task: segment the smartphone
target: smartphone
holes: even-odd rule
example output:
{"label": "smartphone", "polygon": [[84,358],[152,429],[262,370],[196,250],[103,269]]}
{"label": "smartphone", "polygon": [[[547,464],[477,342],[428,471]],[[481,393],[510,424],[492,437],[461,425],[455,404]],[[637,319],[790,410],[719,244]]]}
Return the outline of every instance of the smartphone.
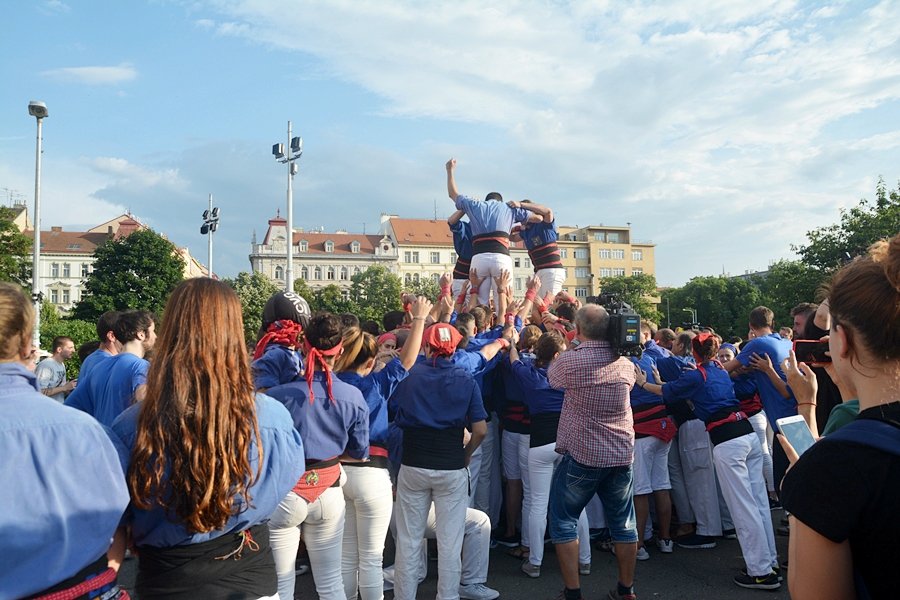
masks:
{"label": "smartphone", "polygon": [[780,431],[787,439],[796,451],[800,456],[816,442],[808,425],[802,416],[797,415],[775,420]]}
{"label": "smartphone", "polygon": [[831,356],[826,353],[829,351],[829,345],[827,341],[811,340],[794,340],[793,344],[793,348],[798,362],[803,362],[809,365],[819,365],[828,364],[832,362]]}

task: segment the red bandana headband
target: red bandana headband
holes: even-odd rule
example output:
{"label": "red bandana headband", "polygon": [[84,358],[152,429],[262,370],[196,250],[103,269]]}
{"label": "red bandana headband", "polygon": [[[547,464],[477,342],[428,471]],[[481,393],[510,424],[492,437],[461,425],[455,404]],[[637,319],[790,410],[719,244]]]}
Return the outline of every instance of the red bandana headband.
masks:
{"label": "red bandana headband", "polygon": [[304,341],[303,347],[306,354],[307,363],[306,368],[306,377],[308,385],[309,397],[310,404],[314,401],[313,384],[313,378],[317,362],[325,373],[327,396],[334,404],[334,399],[332,389],[332,371],[325,359],[339,355],[342,349],[342,341],[331,349],[321,350],[310,345],[308,341]]}
{"label": "red bandana headband", "polygon": [[269,325],[266,333],[259,341],[255,349],[253,356],[253,360],[260,358],[263,354],[268,344],[273,343],[280,345],[296,348],[299,344],[299,340],[303,330],[301,325],[293,321],[284,319],[276,321]]}

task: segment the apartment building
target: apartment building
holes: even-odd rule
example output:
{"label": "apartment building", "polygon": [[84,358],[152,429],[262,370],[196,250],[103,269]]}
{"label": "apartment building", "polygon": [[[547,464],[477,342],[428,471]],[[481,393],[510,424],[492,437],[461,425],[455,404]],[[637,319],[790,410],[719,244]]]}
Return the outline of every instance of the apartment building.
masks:
{"label": "apartment building", "polygon": [[644,274],[655,275],[655,244],[650,241],[633,240],[630,227],[592,225],[584,227],[559,226],[559,244],[563,266],[567,269],[564,289],[580,299],[600,292],[600,280],[609,277]]}

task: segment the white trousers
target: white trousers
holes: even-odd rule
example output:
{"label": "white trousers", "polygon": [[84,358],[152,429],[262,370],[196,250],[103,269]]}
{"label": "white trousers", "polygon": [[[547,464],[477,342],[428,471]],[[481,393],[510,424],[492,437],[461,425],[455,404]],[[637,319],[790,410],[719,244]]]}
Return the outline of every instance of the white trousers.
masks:
{"label": "white trousers", "polygon": [[[513,270],[513,264],[512,259],[508,254],[494,253],[481,253],[473,256],[471,262],[471,269],[476,270],[479,278],[485,277],[478,291],[479,304],[488,305],[493,291],[496,299],[496,285],[494,281],[494,277],[499,277],[502,271],[508,271],[512,276]],[[499,310],[499,303],[498,301],[495,310]]]}
{"label": "white trousers", "polygon": [[[541,566],[544,552],[544,535],[547,525],[548,504],[553,473],[555,467],[563,457],[555,451],[556,443],[552,442],[543,446],[530,448],[528,452],[528,469],[530,476],[529,513],[523,513],[528,523],[530,556],[528,560],[531,564]],[[590,534],[587,513],[582,511],[578,523],[579,563],[591,563]]]}
{"label": "white trousers", "polygon": [[684,480],[684,484],[697,527],[697,533],[701,535],[717,537],[722,535],[722,516],[719,508],[715,469],[713,463],[713,448],[703,420],[694,419],[686,422],[678,429],[678,441],[679,456]]}
{"label": "white trousers", "polygon": [[763,472],[768,491],[775,491],[774,483],[773,462],[767,439],[767,431],[768,421],[765,411],[763,410],[748,418],[751,424],[760,441],[761,450],[763,454]]}
{"label": "white trousers", "polygon": [[712,451],[723,494],[735,526],[748,574],[759,577],[767,575],[778,562],[765,482],[762,472],[762,453],[756,433],[750,433],[719,444]]}
{"label": "white trousers", "polygon": [[487,424],[487,434],[473,455],[469,467],[471,478],[470,500],[469,506],[486,513],[489,517],[493,526],[499,523],[502,498],[500,456],[500,442],[499,419],[496,413],[492,413],[492,418]]}
{"label": "white trousers", "polygon": [[[521,534],[521,545],[528,547],[531,539],[528,515],[531,509],[531,499],[529,465],[529,455],[530,435],[512,432],[504,430],[502,434],[502,460],[504,464],[504,473],[507,479],[520,479],[522,483]],[[543,529],[541,535],[541,544],[543,544]]]}
{"label": "white trousers", "polygon": [[343,535],[341,565],[344,591],[348,600],[355,600],[359,594],[364,600],[381,600],[383,596],[383,580],[382,576],[384,543],[390,524],[393,505],[392,488],[388,470],[383,468],[354,466],[344,468],[348,478],[342,489],[346,503],[346,514]]}
{"label": "white trousers", "polygon": [[548,293],[554,296],[561,291],[566,278],[566,273],[564,268],[545,268],[537,271],[536,274],[541,282],[541,286],[538,293],[539,297],[543,298]]}
{"label": "white trousers", "polygon": [[301,532],[308,551],[317,593],[321,600],[346,600],[340,572],[342,538],[344,525],[345,507],[344,495],[340,488],[334,487],[326,490],[316,501],[309,503],[293,492],[289,492],[272,514],[269,522],[270,540],[278,582],[278,592],[280,600],[293,600],[295,588],[295,565]]}
{"label": "white trousers", "polygon": [[417,564],[422,539],[425,535],[429,512],[433,501],[435,514],[435,528],[438,552],[438,571],[437,600],[457,600],[461,574],[461,556],[467,501],[468,473],[466,469],[452,470],[436,470],[419,468],[401,465],[397,486],[396,515],[397,535],[396,542],[394,599],[399,600],[415,600],[418,585]]}

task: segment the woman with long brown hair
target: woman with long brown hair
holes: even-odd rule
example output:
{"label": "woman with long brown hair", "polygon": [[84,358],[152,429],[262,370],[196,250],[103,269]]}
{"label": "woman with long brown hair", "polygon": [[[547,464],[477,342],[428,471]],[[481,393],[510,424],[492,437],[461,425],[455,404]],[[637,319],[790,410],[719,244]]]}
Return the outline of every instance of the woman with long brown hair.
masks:
{"label": "woman with long brown hair", "polygon": [[276,577],[265,521],[303,472],[303,446],[286,409],[270,398],[254,393],[243,330],[240,301],[229,286],[205,277],[183,281],[169,297],[148,378],[146,400],[127,409],[112,426],[131,454],[127,477],[132,503],[129,518],[133,541],[140,557],[136,589],[141,598],[229,598],[252,599],[276,595]]}

